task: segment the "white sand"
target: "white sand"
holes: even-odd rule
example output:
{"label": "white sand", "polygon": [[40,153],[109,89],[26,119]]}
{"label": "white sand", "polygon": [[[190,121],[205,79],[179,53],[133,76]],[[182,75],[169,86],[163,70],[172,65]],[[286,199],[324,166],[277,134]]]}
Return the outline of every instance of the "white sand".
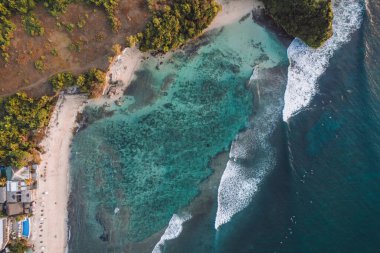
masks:
{"label": "white sand", "polygon": [[[31,240],[34,245],[35,252],[56,253],[60,253],[67,252],[68,232],[68,228],[67,224],[68,214],[67,207],[70,190],[69,173],[70,144],[73,136],[73,130],[76,125],[75,121],[77,113],[83,109],[86,101],[86,96],[78,95],[68,95],[59,98],[49,126],[49,130],[42,144],[44,146],[46,153],[42,155],[42,162],[40,166],[40,176],[46,171],[46,181],[40,177],[36,205],[34,212],[32,228],[32,236]],[[124,90],[134,78],[134,74],[142,62],[144,57],[149,55],[140,52],[135,48],[131,49],[125,49],[123,52],[112,64],[107,75],[107,81],[109,81],[110,74],[112,74],[112,81],[120,81],[124,84],[117,88],[117,94],[110,99],[103,98],[90,102],[95,103],[114,102],[122,96]],[[236,22],[251,11],[256,7],[262,4],[256,0],[221,0],[219,1],[223,6],[223,10],[215,19],[206,31],[221,27]]]}
{"label": "white sand", "polygon": [[[144,59],[148,54],[140,52],[137,48],[127,48],[123,50],[122,54],[116,57],[116,58],[110,66],[108,71],[106,81],[109,85],[110,81],[114,82],[121,81],[122,85],[116,87],[116,94],[109,98],[108,99],[105,95],[102,99],[98,99],[91,102],[98,104],[106,102],[113,102],[121,98],[125,89],[128,87],[135,76],[134,73],[140,66]],[[106,87],[106,92],[108,89]]]}
{"label": "white sand", "polygon": [[251,13],[252,11],[260,6],[262,7],[264,6],[260,1],[256,0],[217,0],[222,6],[222,12],[217,15],[211,24],[206,30],[207,31],[225,26],[234,23],[238,21],[247,14]]}
{"label": "white sand", "polygon": [[[39,168],[40,177],[38,183],[36,207],[34,213],[32,227],[32,240],[36,252],[62,253],[66,251],[68,231],[67,226],[67,220],[68,216],[67,207],[69,192],[69,165],[70,145],[73,134],[73,130],[76,125],[76,115],[84,106],[86,100],[86,96],[78,95],[66,95],[59,98],[48,128],[47,135],[42,143],[46,153],[41,156],[43,160]],[[46,180],[42,176],[46,173]]]}

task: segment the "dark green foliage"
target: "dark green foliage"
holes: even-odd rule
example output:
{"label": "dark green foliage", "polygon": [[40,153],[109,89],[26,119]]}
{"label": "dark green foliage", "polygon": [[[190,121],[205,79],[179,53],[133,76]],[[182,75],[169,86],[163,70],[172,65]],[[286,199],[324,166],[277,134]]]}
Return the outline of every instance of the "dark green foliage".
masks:
{"label": "dark green foliage", "polygon": [[100,95],[103,89],[105,83],[105,79],[106,73],[98,69],[93,68],[84,74],[79,75],[75,77],[72,73],[68,72],[59,73],[53,76],[49,81],[55,91],[58,92],[65,88],[74,86],[78,86],[81,92],[88,93],[90,97],[96,97]]}
{"label": "dark green foliage", "polygon": [[128,38],[127,41],[132,45],[139,40],[140,44],[140,50],[145,51],[152,50],[162,52],[167,52],[182,45],[188,40],[201,34],[204,29],[207,28],[210,23],[221,9],[221,7],[215,0],[174,0],[170,1],[150,1],[150,8],[153,13],[153,16],[151,20],[147,25],[143,33]]}
{"label": "dark green foliage", "polygon": [[67,8],[70,3],[75,2],[72,0],[37,0],[37,2],[39,2],[43,3],[46,8],[48,8],[49,12],[54,16],[57,16],[62,13],[66,11]]}
{"label": "dark green foliage", "polygon": [[75,85],[75,78],[73,74],[68,72],[61,72],[63,73],[59,73],[53,76],[49,81],[55,91],[57,91],[57,92],[63,89],[63,88],[70,87]]}
{"label": "dark green foliage", "polygon": [[0,165],[19,167],[26,165],[34,160],[33,154],[37,144],[33,141],[34,133],[35,131],[43,128],[48,125],[52,103],[51,98],[45,96],[39,99],[33,99],[29,97],[24,93],[18,93],[1,101],[0,106]]}
{"label": "dark green foliage", "polygon": [[332,36],[332,25],[333,13],[332,11],[331,0],[262,0],[266,8],[266,12],[290,35],[300,38],[310,46],[315,48],[321,46],[326,40]]}
{"label": "dark green foliage", "polygon": [[29,247],[27,245],[27,241],[23,239],[18,239],[20,240],[11,241],[11,242],[8,246],[11,253],[24,253]]}
{"label": "dark green foliage", "polygon": [[26,14],[35,7],[36,4],[34,0],[0,0],[0,3],[3,3],[10,11],[15,12],[22,14]]}
{"label": "dark green foliage", "polygon": [[31,36],[42,36],[44,33],[44,28],[43,28],[39,19],[35,17],[35,15],[31,12],[28,14],[23,16],[22,18],[22,22],[27,33]]}

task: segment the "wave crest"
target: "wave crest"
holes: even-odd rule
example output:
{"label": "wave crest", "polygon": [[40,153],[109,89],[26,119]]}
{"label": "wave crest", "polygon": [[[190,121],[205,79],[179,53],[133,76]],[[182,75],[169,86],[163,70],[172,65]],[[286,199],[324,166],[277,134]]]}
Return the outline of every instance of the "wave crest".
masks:
{"label": "wave crest", "polygon": [[169,224],[164,233],[160,239],[160,240],[155,246],[152,252],[153,253],[161,253],[166,241],[174,239],[178,237],[181,233],[183,229],[183,223],[184,223],[192,218],[191,214],[187,213],[185,213],[178,215],[179,214],[174,214],[169,222]]}
{"label": "wave crest", "polygon": [[284,99],[285,103],[283,111],[283,120],[286,122],[291,117],[299,112],[305,107],[309,105],[318,88],[317,82],[319,78],[325,71],[329,65],[329,61],[336,50],[349,41],[352,33],[360,28],[362,20],[362,11],[363,7],[359,0],[340,0],[333,3],[334,20],[333,21],[333,35],[322,47],[315,49],[309,47],[299,39],[295,39],[288,48],[288,56],[290,64],[288,71],[288,81]]}
{"label": "wave crest", "polygon": [[285,82],[284,73],[278,76],[277,69],[261,69],[256,67],[250,80],[250,84],[255,95],[255,116],[251,121],[247,130],[238,134],[231,146],[230,155],[230,159],[222,176],[218,191],[218,205],[215,223],[216,230],[223,224],[229,222],[234,215],[248,206],[258,189],[260,183],[264,177],[276,165],[276,152],[270,143],[270,138],[275,128],[281,120],[281,110],[283,106],[283,98]]}

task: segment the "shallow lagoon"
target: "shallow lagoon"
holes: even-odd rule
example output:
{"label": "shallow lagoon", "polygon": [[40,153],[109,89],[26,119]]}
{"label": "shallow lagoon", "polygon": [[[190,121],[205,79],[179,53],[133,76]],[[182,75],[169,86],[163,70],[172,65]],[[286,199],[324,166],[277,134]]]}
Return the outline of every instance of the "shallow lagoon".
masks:
{"label": "shallow lagoon", "polygon": [[286,59],[283,47],[269,34],[249,19],[221,29],[212,31],[181,51],[162,59],[151,58],[145,61],[137,74],[137,78],[126,92],[122,107],[111,106],[104,109],[112,113],[99,112],[96,108],[90,107],[86,109],[91,119],[90,125],[76,135],[73,142],[71,163],[72,189],[70,219],[71,233],[70,252],[120,252],[128,251],[128,245],[145,239],[166,227],[172,215],[188,205],[199,192],[197,186],[213,172],[208,166],[212,157],[227,149],[238,132],[245,127],[252,112],[252,95],[246,88],[254,66],[271,67]]}

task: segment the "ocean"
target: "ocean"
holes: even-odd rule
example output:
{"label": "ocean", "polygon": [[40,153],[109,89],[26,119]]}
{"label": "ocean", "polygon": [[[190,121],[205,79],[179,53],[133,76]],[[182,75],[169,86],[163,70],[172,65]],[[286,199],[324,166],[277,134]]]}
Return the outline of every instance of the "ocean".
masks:
{"label": "ocean", "polygon": [[277,39],[275,34],[257,25],[249,18],[207,34],[181,51],[165,58],[148,59],[137,73],[137,79],[127,91],[122,106],[107,105],[101,108],[87,107],[89,125],[75,136],[72,146],[71,168],[72,182],[69,221],[71,231],[70,252],[145,252],[186,253],[347,252],[379,252],[380,236],[380,183],[380,67],[380,3],[374,0],[337,0],[334,5],[335,19],[335,37],[319,52],[310,51],[297,39],[287,48]]}

